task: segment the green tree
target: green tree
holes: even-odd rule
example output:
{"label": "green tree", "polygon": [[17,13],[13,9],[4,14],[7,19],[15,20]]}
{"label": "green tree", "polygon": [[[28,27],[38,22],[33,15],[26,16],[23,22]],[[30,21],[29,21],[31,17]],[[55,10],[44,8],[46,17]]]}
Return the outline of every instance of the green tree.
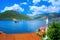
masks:
{"label": "green tree", "polygon": [[60,23],[56,23],[55,20],[51,25],[50,23],[47,33],[48,37],[52,40],[60,40]]}

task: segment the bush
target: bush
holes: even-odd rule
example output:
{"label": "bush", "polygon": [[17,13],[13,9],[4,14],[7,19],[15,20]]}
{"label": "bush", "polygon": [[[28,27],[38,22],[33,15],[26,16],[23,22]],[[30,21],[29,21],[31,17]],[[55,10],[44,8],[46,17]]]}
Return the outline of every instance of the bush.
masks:
{"label": "bush", "polygon": [[48,37],[52,40],[60,40],[60,23],[53,22],[51,25],[50,24],[47,32]]}

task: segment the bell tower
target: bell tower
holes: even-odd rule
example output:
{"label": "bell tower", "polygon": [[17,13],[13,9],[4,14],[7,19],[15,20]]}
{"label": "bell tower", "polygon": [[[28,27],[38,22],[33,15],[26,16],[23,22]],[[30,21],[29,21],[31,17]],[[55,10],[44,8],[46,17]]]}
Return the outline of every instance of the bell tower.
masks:
{"label": "bell tower", "polygon": [[47,40],[48,36],[47,35],[48,23],[48,17],[46,17],[46,31],[45,29],[46,34],[44,38],[44,40]]}
{"label": "bell tower", "polygon": [[48,25],[48,16],[46,19],[46,31],[47,33]]}

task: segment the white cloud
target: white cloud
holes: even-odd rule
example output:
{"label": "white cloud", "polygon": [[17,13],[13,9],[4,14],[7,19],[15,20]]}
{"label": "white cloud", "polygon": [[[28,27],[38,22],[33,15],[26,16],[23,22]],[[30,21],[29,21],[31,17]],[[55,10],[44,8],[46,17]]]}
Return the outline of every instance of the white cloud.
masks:
{"label": "white cloud", "polygon": [[30,6],[30,10],[33,11],[31,15],[30,13],[29,16],[35,16],[37,14],[41,14],[42,12],[46,12],[47,11],[47,7],[44,5],[43,5],[39,7],[37,6]]}
{"label": "white cloud", "polygon": [[47,10],[47,12],[50,12],[48,13],[53,12],[59,12],[59,8],[58,8],[54,6],[49,6]]}
{"label": "white cloud", "polygon": [[32,6],[31,5],[30,10],[33,11],[31,15],[30,13],[29,16],[34,16],[38,14],[45,13],[50,13],[55,12],[59,12],[60,9],[58,7],[52,6],[46,7],[48,6],[43,5],[39,7],[37,6]]}
{"label": "white cloud", "polygon": [[29,16],[34,16],[34,14],[26,14]]}
{"label": "white cloud", "polygon": [[30,16],[34,16],[38,14],[45,13],[47,13],[58,12],[60,11],[60,0],[44,0],[42,1],[47,1],[52,3],[52,5],[47,7],[48,6],[43,5],[38,7],[39,6],[29,6],[31,11],[33,11],[31,15],[30,13]]}
{"label": "white cloud", "polygon": [[20,3],[26,5],[27,5],[27,2],[22,2],[24,3]]}
{"label": "white cloud", "polygon": [[42,0],[33,0],[33,3],[36,4],[40,2]]}
{"label": "white cloud", "polygon": [[19,4],[15,4],[12,6],[8,6],[10,7],[6,6],[3,10],[0,11],[3,12],[9,10],[17,10],[23,12],[25,10],[18,5]]}
{"label": "white cloud", "polygon": [[31,10],[39,12],[44,11],[46,10],[44,9],[48,8],[44,5],[43,5],[39,7],[37,6],[31,6],[30,9]]}
{"label": "white cloud", "polygon": [[36,16],[34,15],[41,13],[39,12],[32,12],[32,14],[26,14],[30,16]]}
{"label": "white cloud", "polygon": [[54,10],[54,12],[58,12],[60,9],[60,0],[50,0],[47,2],[51,2],[52,4],[53,5],[49,8],[52,10]]}
{"label": "white cloud", "polygon": [[52,3],[53,6],[60,6],[60,0],[44,0],[42,1],[47,1]]}
{"label": "white cloud", "polygon": [[60,0],[50,0],[47,2],[51,2],[53,6],[60,6]]}

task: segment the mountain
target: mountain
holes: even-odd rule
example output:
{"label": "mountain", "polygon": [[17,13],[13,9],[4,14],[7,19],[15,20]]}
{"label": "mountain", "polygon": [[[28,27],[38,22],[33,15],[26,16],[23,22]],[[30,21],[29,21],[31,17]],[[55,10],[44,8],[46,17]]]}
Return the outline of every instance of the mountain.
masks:
{"label": "mountain", "polygon": [[50,19],[60,19],[60,13],[45,13],[36,15],[33,17],[31,17],[25,14],[22,14],[18,12],[11,10],[10,11],[6,11],[2,13],[0,13],[0,20],[12,20],[14,18],[20,20],[30,20],[35,19],[33,20],[38,19],[38,20],[45,19],[47,17]]}
{"label": "mountain", "polygon": [[2,13],[0,13],[0,20],[12,20],[13,18],[21,20],[30,20],[32,19],[28,16],[24,14],[19,14],[21,13],[11,10],[10,11],[6,11]]}
{"label": "mountain", "polygon": [[36,19],[41,19],[39,20],[44,19],[47,17],[50,19],[60,19],[60,13],[45,13],[43,14],[39,14],[33,18]]}

